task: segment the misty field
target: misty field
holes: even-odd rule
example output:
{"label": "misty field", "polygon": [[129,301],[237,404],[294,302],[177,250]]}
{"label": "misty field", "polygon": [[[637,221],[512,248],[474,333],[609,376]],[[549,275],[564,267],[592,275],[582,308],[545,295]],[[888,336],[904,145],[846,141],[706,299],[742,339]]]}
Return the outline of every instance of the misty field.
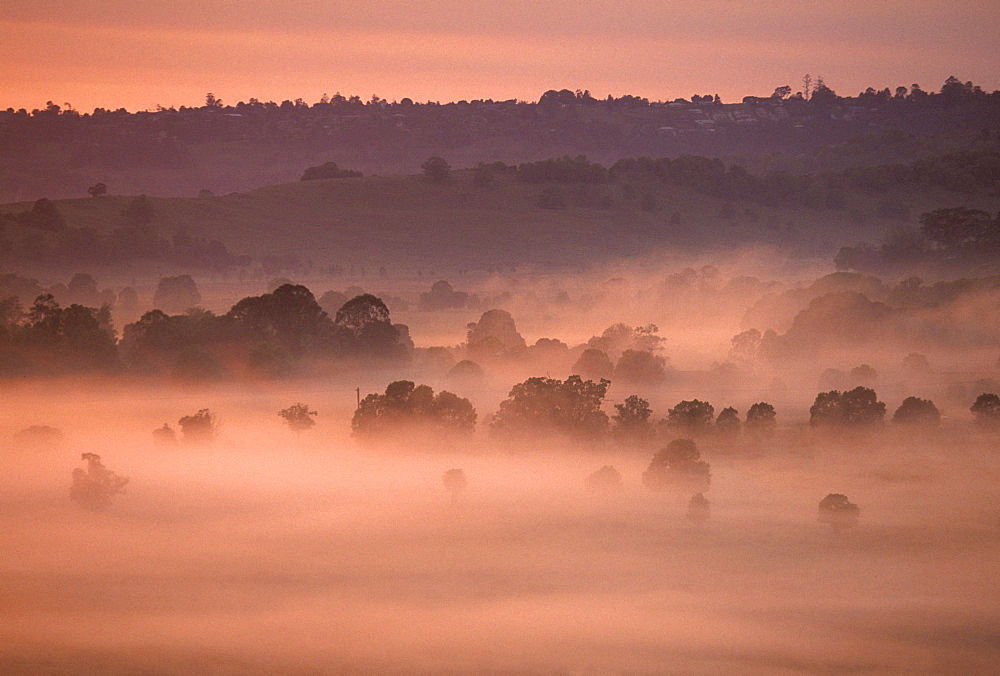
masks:
{"label": "misty field", "polygon": [[[649,492],[639,480],[650,459],[646,452],[580,452],[558,447],[528,454],[496,449],[485,438],[469,448],[417,454],[400,447],[371,452],[354,445],[347,425],[354,402],[340,390],[301,382],[252,391],[234,387],[150,392],[133,385],[103,388],[52,384],[9,389],[5,433],[41,418],[65,431],[66,438],[52,446],[10,448],[0,483],[0,523],[5,543],[0,554],[0,671],[24,673],[691,673],[987,673],[1000,661],[1000,608],[996,571],[1000,548],[995,445],[966,432],[944,430],[934,438],[871,444],[800,444],[810,430],[790,427],[760,454],[705,453],[712,466],[711,519],[699,527],[684,517],[688,495]],[[69,501],[70,474],[83,452],[98,452],[109,468],[131,479],[107,512],[83,511]],[[149,430],[200,405],[218,409],[223,425],[213,446],[153,446]],[[859,527],[837,531],[817,522],[816,504],[827,493],[844,492],[862,507]],[[310,387],[318,424],[299,438],[283,427],[275,412]],[[625,485],[621,492],[595,494],[584,487],[586,476],[607,463],[619,468]],[[441,482],[450,468],[463,468],[469,485],[454,501]]]}

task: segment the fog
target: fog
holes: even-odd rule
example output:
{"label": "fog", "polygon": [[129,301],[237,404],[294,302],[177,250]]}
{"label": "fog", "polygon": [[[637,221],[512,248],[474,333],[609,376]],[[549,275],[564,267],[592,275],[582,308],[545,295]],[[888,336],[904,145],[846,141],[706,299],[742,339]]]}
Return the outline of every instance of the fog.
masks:
{"label": "fog", "polygon": [[[3,471],[0,475],[0,672],[12,673],[694,673],[988,672],[1000,661],[1000,594],[994,578],[1000,549],[996,431],[973,424],[968,406],[997,377],[996,289],[904,286],[854,275],[825,277],[827,268],[758,250],[702,259],[630,261],[575,272],[509,271],[450,279],[455,290],[477,298],[451,310],[422,310],[417,299],[437,279],[420,277],[302,280],[317,296],[352,285],[390,299],[393,321],[407,325],[416,348],[405,361],[316,363],[288,378],[219,377],[197,381],[130,373],[4,380]],[[646,398],[657,423],[680,401],[698,399],[745,414],[759,400],[777,407],[777,430],[765,437],[710,430],[694,438],[711,471],[709,520],[701,524],[686,517],[692,490],[651,491],[642,481],[654,452],[682,434],[661,423],[644,444],[582,440],[540,428],[520,436],[498,426],[498,411],[514,385],[530,377],[567,378],[587,346],[604,349],[615,370],[602,409],[608,416],[633,393]],[[453,435],[404,426],[367,440],[351,427],[359,401],[404,378],[469,399],[478,416],[474,433]],[[886,423],[871,429],[840,431],[810,425],[810,407],[818,391],[872,386],[886,405]],[[90,453],[127,482],[104,510],[70,500],[73,473]],[[155,443],[153,430],[209,408],[218,427],[212,443]],[[941,406],[941,427],[911,431],[888,420],[907,396],[931,397]],[[870,319],[840,310],[823,316],[822,299],[860,290],[892,310]],[[834,528],[817,520],[817,504],[828,494],[844,494],[861,509],[856,527]],[[267,289],[200,280],[204,307],[223,313],[240,297]],[[632,348],[661,359],[662,372],[628,381],[620,360]],[[277,414],[298,402],[317,412],[315,426],[295,434]],[[621,473],[622,490],[590,491],[586,477],[608,464]],[[522,346],[473,342],[472,322]],[[517,327],[487,327],[486,310],[506,310]],[[771,333],[744,350],[732,339],[749,328]],[[442,477],[461,468],[468,485],[450,492]],[[472,357],[481,370],[458,375],[454,365]],[[139,284],[140,305],[151,307],[152,286]],[[934,291],[935,305],[900,295]]]}

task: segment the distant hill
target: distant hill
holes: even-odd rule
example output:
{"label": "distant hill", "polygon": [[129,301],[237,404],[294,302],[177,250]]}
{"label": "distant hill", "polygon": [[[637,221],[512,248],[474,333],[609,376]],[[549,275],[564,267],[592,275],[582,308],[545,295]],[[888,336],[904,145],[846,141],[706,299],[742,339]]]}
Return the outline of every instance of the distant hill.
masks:
{"label": "distant hill", "polygon": [[[726,199],[640,174],[604,183],[525,183],[508,170],[498,172],[489,188],[475,185],[475,171],[453,171],[450,180],[437,184],[420,175],[331,179],[288,183],[227,195],[181,198],[149,197],[146,232],[166,242],[179,234],[186,239],[217,240],[232,253],[252,256],[252,267],[266,267],[269,275],[300,266],[318,270],[355,267],[486,269],[494,265],[574,266],[652,252],[661,247],[690,251],[729,249],[742,244],[759,243],[777,245],[801,256],[831,259],[840,247],[878,239],[929,209],[962,204],[996,211],[1000,204],[997,194],[962,195],[928,186],[898,186],[874,195],[852,190],[842,191],[843,203],[837,209],[800,206],[770,206],[746,199]],[[6,249],[6,269],[32,269],[78,253],[81,230],[116,240],[124,237],[123,215],[135,201],[135,197],[110,195],[53,202],[73,237],[32,229],[9,216],[32,210],[32,203],[0,205]],[[910,215],[879,215],[887,197]],[[37,250],[46,237],[55,242],[68,239],[53,251]],[[28,242],[34,254],[11,245],[16,241]],[[558,199],[544,208],[544,195]]]}
{"label": "distant hill", "polygon": [[82,113],[53,104],[35,111],[0,110],[0,202],[83,196],[91,185],[104,182],[112,193],[191,197],[206,189],[220,194],[297,180],[306,167],[332,161],[367,174],[414,174],[427,157],[440,154],[458,168],[484,161],[524,162],[563,155],[583,154],[608,165],[622,157],[696,155],[735,158],[753,171],[780,169],[807,171],[911,160],[924,155],[951,151],[977,133],[995,138],[1000,130],[1000,92],[988,93],[952,77],[934,94],[915,88],[869,90],[856,96],[839,96],[826,88],[806,97],[779,90],[771,97],[745,97],[742,102],[724,103],[708,95],[658,102],[635,96],[597,100],[585,92],[550,90],[536,102],[477,100],[439,104],[339,96],[310,105],[302,101],[250,102],[141,112],[102,110]]}

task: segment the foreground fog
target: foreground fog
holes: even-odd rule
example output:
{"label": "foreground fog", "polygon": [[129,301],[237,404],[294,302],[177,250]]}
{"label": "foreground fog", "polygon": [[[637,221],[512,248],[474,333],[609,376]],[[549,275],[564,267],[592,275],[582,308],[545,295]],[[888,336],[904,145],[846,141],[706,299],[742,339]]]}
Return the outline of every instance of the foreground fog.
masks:
{"label": "foreground fog", "polygon": [[[484,433],[462,448],[439,448],[431,453],[408,453],[404,441],[380,450],[360,449],[349,436],[354,392],[346,386],[304,381],[252,388],[229,385],[199,390],[53,383],[7,388],[4,438],[33,423],[57,426],[65,438],[51,444],[10,446],[0,479],[0,613],[0,673],[393,673],[619,673],[988,672],[1000,661],[1000,609],[995,575],[1000,549],[996,442],[957,422],[931,435],[907,437],[889,430],[873,436],[831,440],[790,419],[762,446],[706,444],[702,457],[711,464],[711,519],[698,527],[685,517],[689,494],[655,493],[640,483],[652,453],[551,447],[539,453],[496,448]],[[68,500],[71,474],[85,452],[99,453],[107,468],[130,479],[105,512],[83,510]],[[221,418],[218,439],[210,446],[152,444],[151,429],[208,406]],[[862,509],[858,527],[836,530],[817,522],[817,503],[829,493],[844,493]],[[295,437],[275,413],[299,399],[318,409],[317,426]],[[624,478],[621,492],[588,492],[584,478],[603,465],[614,465]],[[441,478],[451,468],[463,468],[468,486],[453,502]]]}

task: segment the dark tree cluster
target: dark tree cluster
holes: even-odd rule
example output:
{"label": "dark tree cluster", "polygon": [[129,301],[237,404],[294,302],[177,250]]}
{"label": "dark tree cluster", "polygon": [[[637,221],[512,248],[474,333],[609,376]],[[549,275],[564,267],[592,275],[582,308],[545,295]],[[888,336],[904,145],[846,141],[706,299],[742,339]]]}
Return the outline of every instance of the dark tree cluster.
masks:
{"label": "dark tree cluster", "polygon": [[471,434],[474,430],[477,417],[476,411],[469,400],[446,391],[435,394],[431,387],[424,385],[417,386],[411,381],[397,381],[388,385],[384,394],[369,394],[361,402],[352,419],[352,430],[357,438],[369,442],[400,441],[416,433],[423,434],[440,440],[442,436],[463,436]]}
{"label": "dark tree cluster", "polygon": [[549,434],[562,434],[574,439],[595,440],[603,438],[608,431],[608,416],[600,409],[610,383],[607,379],[595,382],[573,375],[564,380],[538,377],[530,378],[512,388],[507,399],[502,402],[490,425],[497,435],[533,436]]}
{"label": "dark tree cluster", "polygon": [[242,299],[221,317],[199,309],[178,315],[169,315],[160,310],[149,311],[138,321],[125,327],[120,349],[128,367],[139,372],[170,372],[183,377],[204,378],[245,369],[256,375],[276,377],[289,374],[309,360],[361,358],[393,363],[408,357],[411,346],[406,341],[406,328],[391,324],[388,308],[376,296],[364,294],[345,302],[333,319],[321,308],[309,290],[302,285],[284,284],[270,293]]}
{"label": "dark tree cluster", "polygon": [[819,393],[810,409],[810,424],[814,427],[843,428],[864,428],[883,424],[887,406],[878,400],[875,391],[869,388],[859,387],[847,392],[833,391]]}
{"label": "dark tree cluster", "polygon": [[308,167],[303,174],[300,181],[320,180],[350,178],[358,178],[363,176],[362,172],[348,169],[340,169],[336,162],[331,161],[317,166]]}

